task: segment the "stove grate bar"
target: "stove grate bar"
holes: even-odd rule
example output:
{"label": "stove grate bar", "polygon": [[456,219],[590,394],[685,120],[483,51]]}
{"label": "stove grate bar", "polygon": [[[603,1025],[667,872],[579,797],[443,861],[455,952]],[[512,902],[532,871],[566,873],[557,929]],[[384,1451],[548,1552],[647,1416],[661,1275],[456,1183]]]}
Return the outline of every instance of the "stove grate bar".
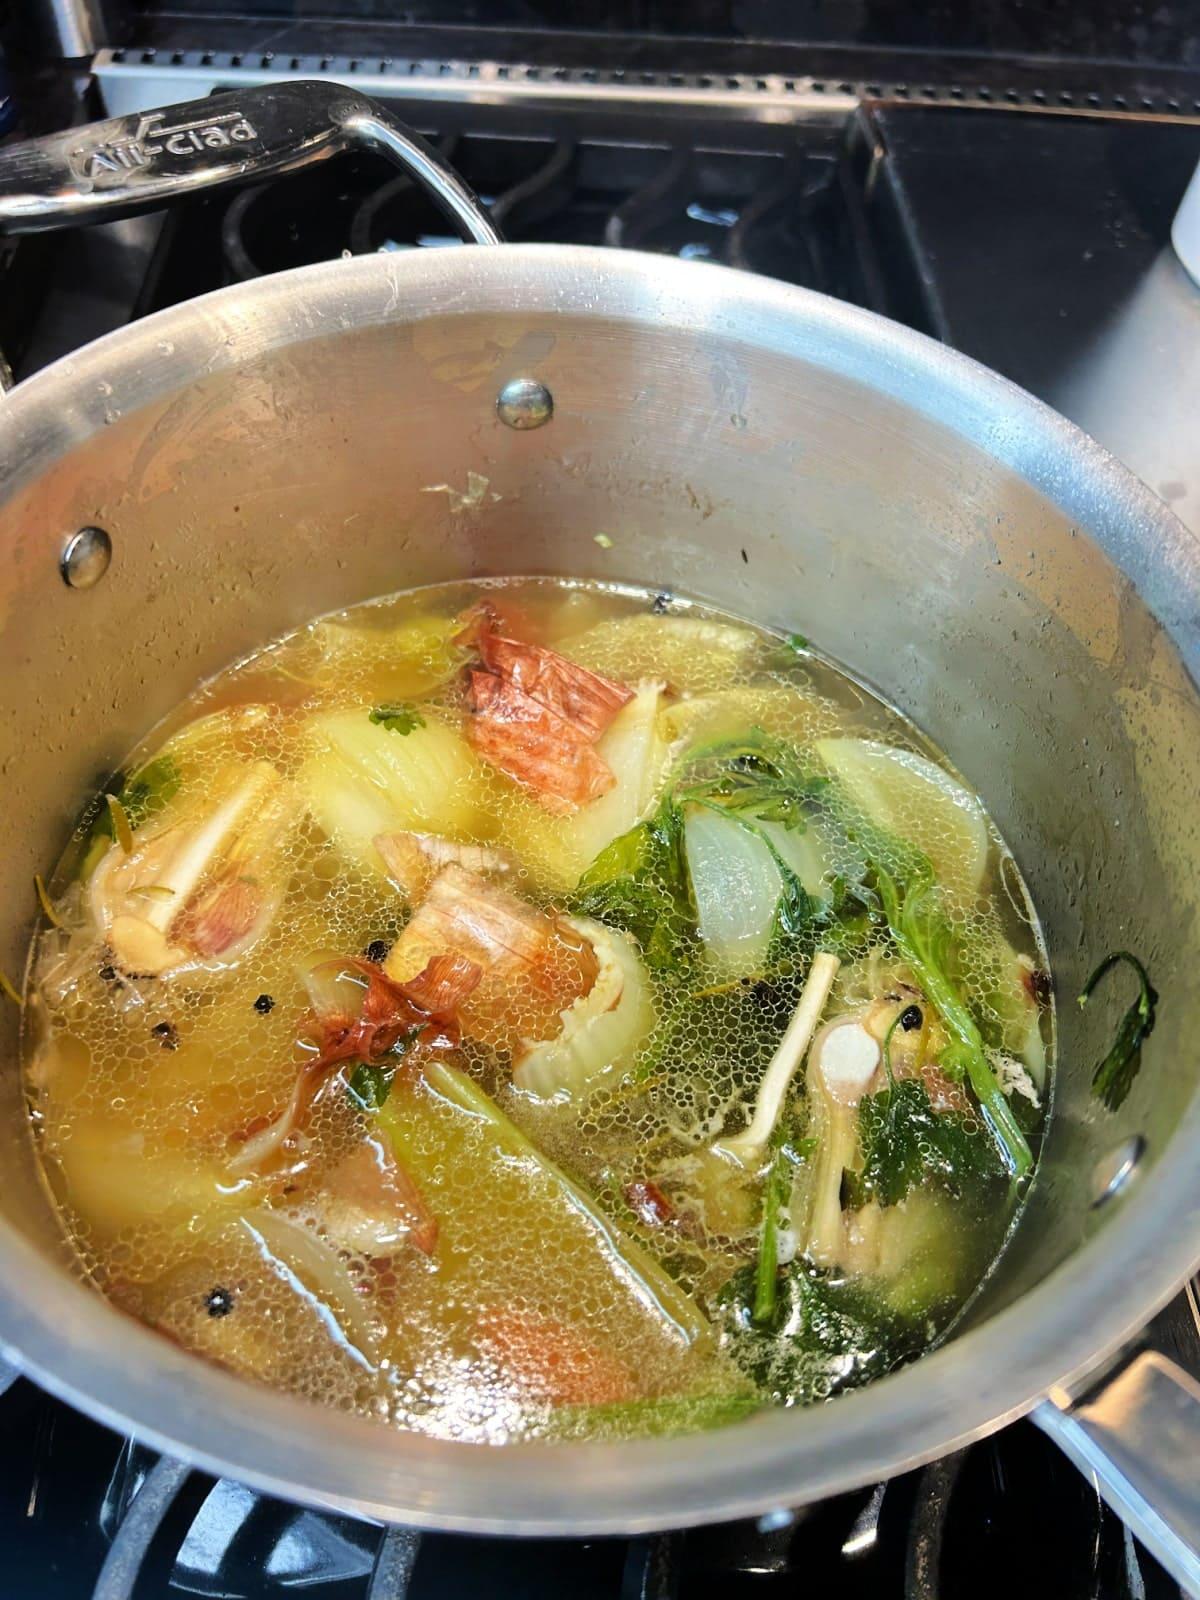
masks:
{"label": "stove grate bar", "polygon": [[421,1534],[415,1530],[402,1527],[392,1527],[386,1531],[381,1542],[365,1600],[406,1600],[421,1542]]}
{"label": "stove grate bar", "polygon": [[682,1543],[684,1537],[676,1532],[632,1539],[627,1550],[620,1591],[620,1600],[676,1600],[679,1591]]}
{"label": "stove grate bar", "polygon": [[193,1469],[186,1464],[164,1455],[148,1473],[114,1537],[93,1592],[93,1600],[132,1600],[136,1586],[144,1569],[149,1550],[176,1498]]}

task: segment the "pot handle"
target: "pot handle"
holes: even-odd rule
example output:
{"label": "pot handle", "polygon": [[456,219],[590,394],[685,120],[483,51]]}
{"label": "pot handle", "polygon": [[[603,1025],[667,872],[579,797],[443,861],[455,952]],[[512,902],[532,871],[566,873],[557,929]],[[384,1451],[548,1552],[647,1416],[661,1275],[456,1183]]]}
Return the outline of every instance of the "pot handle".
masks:
{"label": "pot handle", "polygon": [[466,239],[480,244],[499,244],[503,238],[470,188],[416,135],[381,105],[362,94],[325,81],[310,80],[247,89],[74,128],[0,150],[0,232],[29,232],[103,221],[160,208],[176,198],[287,173],[355,146],[382,151],[422,185]]}
{"label": "pot handle", "polygon": [[1156,1350],[1141,1350],[1077,1400],[1053,1395],[1035,1408],[1031,1417],[1084,1473],[1093,1477],[1102,1496],[1189,1596],[1200,1599],[1200,1386],[1176,1363]]}

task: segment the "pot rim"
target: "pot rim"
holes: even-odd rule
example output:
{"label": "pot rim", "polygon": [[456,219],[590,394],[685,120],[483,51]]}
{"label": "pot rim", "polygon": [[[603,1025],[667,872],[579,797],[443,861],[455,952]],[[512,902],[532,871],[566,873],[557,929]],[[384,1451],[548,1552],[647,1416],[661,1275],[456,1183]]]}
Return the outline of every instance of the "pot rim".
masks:
{"label": "pot rim", "polygon": [[[205,1469],[277,1494],[386,1521],[463,1531],[537,1534],[639,1533],[796,1505],[910,1469],[1020,1416],[1047,1394],[1061,1395],[1130,1339],[1185,1281],[1200,1252],[1200,1099],[1195,1098],[1151,1175],[1129,1186],[1103,1230],[1018,1301],[928,1357],[826,1407],[765,1413],[708,1435],[613,1444],[508,1445],[501,1452],[404,1434],[269,1390],[203,1362],[127,1318],[41,1254],[6,1221],[0,1231],[0,1347],[48,1389],[103,1421]],[[227,288],[165,310],[100,339],[27,380],[0,402],[0,454],[18,465],[3,480],[11,493],[111,420],[204,375],[242,365],[280,347],[371,325],[466,313],[562,313],[718,336],[792,356],[878,389],[963,437],[1019,474],[1081,525],[1119,567],[1136,553],[1138,592],[1178,647],[1194,678],[1200,665],[1200,545],[1156,497],[1099,446],[1031,395],[968,358],[874,314],[802,289],[713,265],[579,246],[523,245],[498,248],[384,254],[302,268]]]}

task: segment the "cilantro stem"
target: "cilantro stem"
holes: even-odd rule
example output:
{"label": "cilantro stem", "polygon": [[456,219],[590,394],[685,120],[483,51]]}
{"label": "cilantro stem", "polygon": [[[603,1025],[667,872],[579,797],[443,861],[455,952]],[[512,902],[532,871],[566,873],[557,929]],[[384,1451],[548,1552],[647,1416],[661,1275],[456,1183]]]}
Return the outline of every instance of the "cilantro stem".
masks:
{"label": "cilantro stem", "polygon": [[891,1043],[893,1035],[900,1023],[905,1010],[902,1005],[891,1022],[885,1034],[882,1047],[882,1055],[889,1086],[889,1092],[895,1088],[895,1079],[891,1061]]}
{"label": "cilantro stem", "polygon": [[764,1182],[762,1222],[756,1267],[751,1320],[760,1327],[773,1324],[777,1307],[778,1271],[778,1228],[779,1212],[783,1203],[785,1182],[790,1175],[790,1164],[784,1150],[778,1150]]}

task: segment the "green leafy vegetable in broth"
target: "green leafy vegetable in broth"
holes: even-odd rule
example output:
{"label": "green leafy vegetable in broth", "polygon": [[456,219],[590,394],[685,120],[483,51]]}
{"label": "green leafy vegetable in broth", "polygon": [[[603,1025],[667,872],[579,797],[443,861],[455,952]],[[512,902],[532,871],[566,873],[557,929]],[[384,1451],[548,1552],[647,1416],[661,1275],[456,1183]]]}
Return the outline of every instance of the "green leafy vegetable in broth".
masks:
{"label": "green leafy vegetable in broth", "polygon": [[605,848],[582,876],[571,902],[574,910],[630,932],[640,944],[647,966],[667,973],[679,966],[693,923],[683,851],[681,814],[673,799],[665,799],[651,818],[639,823]]}
{"label": "green leafy vegetable in broth", "polygon": [[918,1184],[933,1182],[959,1195],[967,1182],[991,1179],[1004,1171],[994,1147],[982,1143],[963,1117],[953,1110],[935,1110],[922,1077],[906,1078],[898,1083],[891,1067],[891,1040],[910,1014],[899,1010],[883,1036],[883,1067],[889,1082],[876,1094],[867,1094],[859,1104],[859,1145],[862,1151],[862,1167],[843,1178],[843,1188],[856,1209],[874,1199],[883,1206],[899,1205]]}
{"label": "green leafy vegetable in broth", "polygon": [[800,1158],[796,1152],[781,1142],[773,1157],[763,1188],[762,1218],[756,1267],[751,1319],[759,1327],[770,1327],[774,1323],[777,1305],[779,1268],[778,1251],[780,1216],[789,1196],[795,1167]]}
{"label": "green leafy vegetable in broth", "polygon": [[721,739],[688,751],[684,763],[684,781],[681,785],[680,799],[720,799],[730,810],[751,813],[757,820],[777,822],[786,827],[803,830],[807,825],[806,806],[829,782],[821,773],[807,770],[797,754],[756,726],[742,739]]}
{"label": "green leafy vegetable in broth", "polygon": [[[394,597],[311,624],[205,685],[87,810],[57,873],[36,881],[42,908],[22,1022],[25,1087],[44,1175],[90,1276],[125,1309],[190,1350],[286,1391],[432,1436],[491,1444],[668,1435],[735,1422],[761,1406],[816,1403],[886,1373],[944,1338],[1003,1246],[1033,1173],[1052,1066],[1053,997],[1035,918],[1014,865],[978,799],[902,720],[793,634],[784,638],[683,600],[548,579],[458,584]],[[1158,998],[1133,957],[1117,955],[1091,977],[1081,1004],[1118,961],[1135,967],[1141,988],[1096,1076],[1096,1093],[1117,1106],[1137,1071]]]}
{"label": "green leafy vegetable in broth", "polygon": [[752,1309],[753,1268],[744,1268],[732,1278],[723,1295],[726,1335],[733,1359],[759,1390],[778,1404],[811,1403],[882,1375],[921,1344],[919,1336],[901,1317],[856,1283],[812,1270],[799,1261],[780,1274],[774,1318],[768,1327],[755,1322]]}
{"label": "green leafy vegetable in broth", "polygon": [[967,1076],[1013,1176],[1023,1177],[1032,1166],[1033,1155],[986,1057],[980,1030],[947,970],[953,958],[953,938],[937,901],[935,885],[926,871],[918,874],[901,889],[886,870],[876,865],[876,880],[890,929],[898,950],[908,963],[952,1034],[952,1039],[940,1062],[950,1077]]}
{"label": "green leafy vegetable in broth", "polygon": [[361,1063],[352,1070],[347,1080],[347,1089],[359,1106],[365,1111],[377,1111],[385,1102],[390,1090],[392,1069],[380,1063]]}
{"label": "green leafy vegetable in broth", "polygon": [[1126,1099],[1141,1065],[1142,1045],[1155,1026],[1158,996],[1142,963],[1129,952],[1119,951],[1107,956],[1091,974],[1078,1000],[1081,1009],[1086,1007],[1095,988],[1109,972],[1123,962],[1135,971],[1139,984],[1137,996],[1122,1018],[1112,1045],[1095,1070],[1092,1081],[1093,1092],[1111,1112],[1119,1109]]}
{"label": "green leafy vegetable in broth", "polygon": [[851,1177],[851,1192],[857,1205],[874,1198],[884,1208],[901,1203],[913,1188],[932,1181],[956,1194],[971,1181],[1003,1177],[1004,1168],[994,1147],[982,1140],[959,1113],[934,1111],[927,1088],[918,1077],[897,1082],[862,1100],[859,1113],[859,1134],[863,1157],[863,1167]]}

